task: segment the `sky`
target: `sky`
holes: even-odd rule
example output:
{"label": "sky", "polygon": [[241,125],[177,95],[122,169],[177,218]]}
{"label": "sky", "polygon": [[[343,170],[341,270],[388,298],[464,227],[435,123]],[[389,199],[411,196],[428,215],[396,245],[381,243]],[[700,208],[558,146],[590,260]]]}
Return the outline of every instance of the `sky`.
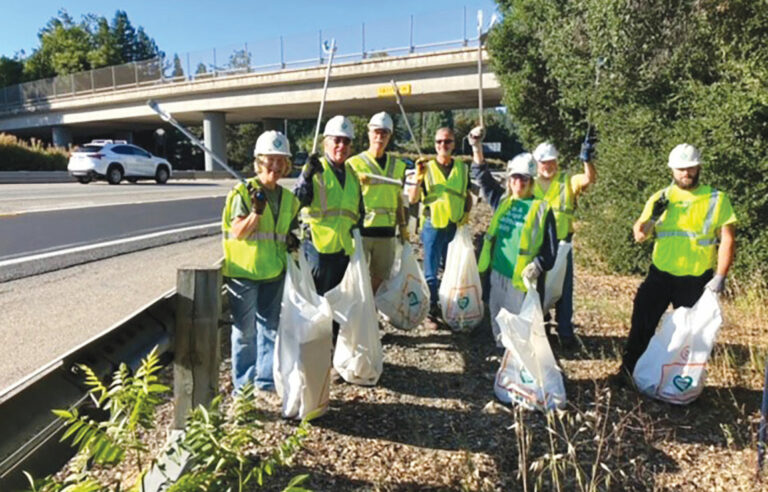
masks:
{"label": "sky", "polygon": [[408,36],[410,15],[414,14],[415,36],[428,42],[434,39],[462,37],[464,6],[467,13],[466,28],[469,38],[477,33],[477,9],[483,9],[486,25],[497,4],[492,0],[390,0],[384,1],[362,0],[231,1],[175,0],[134,1],[90,0],[69,1],[59,0],[11,0],[4,2],[0,19],[0,56],[12,57],[22,49],[28,56],[38,45],[37,32],[63,8],[78,22],[83,15],[91,13],[111,20],[118,9],[126,11],[133,27],[143,27],[146,33],[155,40],[159,48],[167,54],[195,52],[237,45],[285,36],[287,46],[319,38],[318,29],[335,35],[340,51],[352,52],[362,44],[362,23],[366,24],[366,50],[393,47],[389,40],[397,46]]}

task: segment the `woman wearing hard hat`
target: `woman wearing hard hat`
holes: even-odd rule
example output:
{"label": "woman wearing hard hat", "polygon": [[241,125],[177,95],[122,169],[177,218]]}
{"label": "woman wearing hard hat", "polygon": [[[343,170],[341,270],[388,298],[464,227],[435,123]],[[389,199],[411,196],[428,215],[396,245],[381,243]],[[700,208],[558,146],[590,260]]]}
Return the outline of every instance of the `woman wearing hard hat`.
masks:
{"label": "woman wearing hard hat", "polygon": [[238,185],[228,194],[222,216],[222,223],[224,258],[223,273],[233,320],[231,340],[232,352],[232,375],[235,392],[239,390],[250,381],[258,390],[275,391],[272,373],[274,347],[278,326],[284,281],[286,249],[299,209],[299,201],[291,192],[278,184],[278,180],[288,172],[291,166],[288,140],[281,132],[267,131],[258,137],[254,151],[256,177]]}
{"label": "woman wearing hard hat", "polygon": [[555,219],[547,201],[533,198],[533,182],[536,165],[531,153],[521,153],[509,162],[507,170],[508,179],[506,189],[493,178],[486,164],[473,163],[473,175],[479,180],[483,195],[495,210],[487,231],[478,264],[481,274],[490,269],[490,294],[488,299],[493,335],[497,345],[501,348],[500,329],[495,319],[502,307],[515,314],[519,313],[527,289],[523,279],[527,279],[532,284],[536,284],[540,294],[543,289],[541,273],[552,269],[557,252],[557,243]]}

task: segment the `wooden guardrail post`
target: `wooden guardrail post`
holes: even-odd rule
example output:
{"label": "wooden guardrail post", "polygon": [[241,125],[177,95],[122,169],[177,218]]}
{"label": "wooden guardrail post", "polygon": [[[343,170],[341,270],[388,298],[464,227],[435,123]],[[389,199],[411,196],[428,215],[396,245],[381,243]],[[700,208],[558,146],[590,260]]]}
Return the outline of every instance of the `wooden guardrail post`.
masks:
{"label": "wooden guardrail post", "polygon": [[219,353],[220,349],[218,323],[221,309],[221,270],[217,267],[206,266],[204,267],[183,267],[177,271],[177,294],[176,323],[174,341],[174,429],[183,429],[188,412],[200,404],[208,405],[218,391]]}

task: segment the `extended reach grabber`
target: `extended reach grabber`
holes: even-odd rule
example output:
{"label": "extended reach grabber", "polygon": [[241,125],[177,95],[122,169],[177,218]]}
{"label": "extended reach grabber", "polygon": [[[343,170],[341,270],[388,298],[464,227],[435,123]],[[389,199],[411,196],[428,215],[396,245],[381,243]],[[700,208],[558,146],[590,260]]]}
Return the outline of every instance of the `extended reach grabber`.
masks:
{"label": "extended reach grabber", "polygon": [[325,75],[323,91],[322,97],[317,120],[315,132],[312,145],[311,154],[315,153],[317,149],[317,143],[319,136],[321,123],[330,75],[333,60],[335,52],[337,48],[334,37],[329,41],[331,42],[325,41],[323,44],[323,50],[329,57]]}

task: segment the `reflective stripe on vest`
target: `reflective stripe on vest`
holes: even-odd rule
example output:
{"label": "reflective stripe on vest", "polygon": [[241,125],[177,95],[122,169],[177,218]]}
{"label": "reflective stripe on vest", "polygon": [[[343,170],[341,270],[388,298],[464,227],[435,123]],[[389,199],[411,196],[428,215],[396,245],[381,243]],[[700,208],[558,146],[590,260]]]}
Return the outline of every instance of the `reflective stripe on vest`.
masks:
{"label": "reflective stripe on vest", "polygon": [[[225,258],[222,271],[223,276],[248,279],[256,281],[273,279],[281,275],[285,267],[285,244],[292,222],[298,211],[299,203],[295,196],[284,188],[280,187],[281,192],[276,223],[270,206],[265,207],[256,230],[245,238],[237,239],[231,229],[232,207],[235,197],[239,195],[248,209],[252,208],[250,195],[247,191],[247,185],[241,183],[234,188],[227,197],[226,203],[222,216],[222,228],[223,246]],[[251,179],[248,184],[258,186],[257,180]]]}
{"label": "reflective stripe on vest", "polygon": [[534,187],[534,198],[547,200],[555,216],[558,240],[563,240],[572,232],[575,207],[575,202],[573,193],[570,184],[569,177],[564,173],[558,171],[551,181],[549,187],[545,193],[541,187],[538,178],[535,182]]}
{"label": "reflective stripe on vest", "polygon": [[430,219],[434,227],[438,229],[445,228],[451,223],[457,223],[463,218],[467,193],[468,175],[466,164],[459,160],[454,160],[454,165],[447,179],[439,168],[440,164],[433,159],[427,165],[425,183],[427,194],[423,201],[424,206],[430,206]]}
{"label": "reflective stripe on vest", "polygon": [[[713,245],[718,241],[712,229],[712,225],[714,220],[715,212],[721,194],[715,189],[710,195],[707,210],[701,231],[702,232],[698,233],[692,231],[674,230],[661,230],[656,233],[657,238],[684,237],[697,240],[697,244],[701,246],[708,246]],[[658,224],[663,224],[663,221]]]}
{"label": "reflective stripe on vest", "polygon": [[[544,234],[544,225],[546,218],[546,213],[549,207],[548,203],[544,200],[534,199],[526,216],[520,238],[520,243],[514,269],[512,281],[514,287],[523,292],[527,291],[522,278],[522,271],[534,258],[539,251],[543,242]],[[478,264],[478,268],[480,272],[486,271],[492,263],[492,257],[499,223],[517,199],[510,197],[499,206],[492,219],[485,237]]]}
{"label": "reflective stripe on vest", "polygon": [[313,175],[313,197],[312,202],[309,206],[304,208],[302,215],[305,221],[309,224],[312,242],[318,252],[326,254],[339,252],[343,249],[347,255],[351,255],[355,250],[350,232],[351,227],[356,223],[359,217],[358,213],[360,194],[360,185],[352,167],[348,164],[344,164],[346,175],[343,188],[337,178],[326,158],[320,158],[324,172]]}
{"label": "reflective stripe on vest", "polygon": [[405,163],[387,154],[386,161],[383,172],[377,161],[367,152],[362,152],[346,161],[358,172],[373,175],[365,183],[361,183],[365,212],[365,217],[363,223],[363,227],[395,227],[397,220],[397,213],[399,198],[402,188],[397,185],[375,179],[379,176],[394,179],[403,179],[405,172]]}

